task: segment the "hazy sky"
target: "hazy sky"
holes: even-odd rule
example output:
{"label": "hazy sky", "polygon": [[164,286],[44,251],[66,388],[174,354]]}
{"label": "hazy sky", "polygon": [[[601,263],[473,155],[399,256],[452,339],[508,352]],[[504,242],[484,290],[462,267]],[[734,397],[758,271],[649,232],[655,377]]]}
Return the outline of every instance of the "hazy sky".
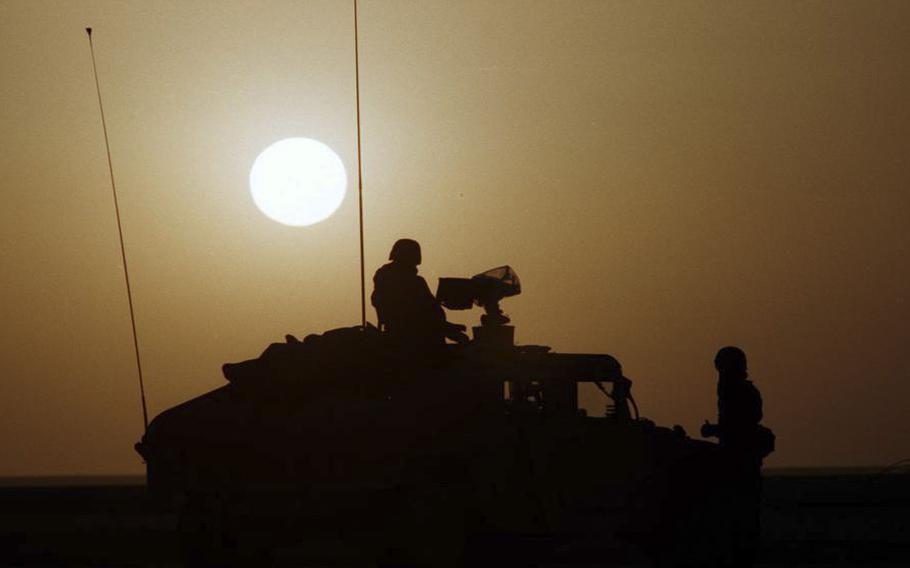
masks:
{"label": "hazy sky", "polygon": [[[743,346],[765,401],[766,422],[779,436],[770,465],[884,465],[910,456],[910,361],[907,356],[910,276],[910,166],[906,163],[910,128],[910,2],[535,2],[363,1],[361,5],[361,68],[367,271],[371,275],[397,237],[414,236],[424,247],[423,273],[434,290],[439,276],[467,276],[507,262],[521,275],[525,292],[504,302],[521,342],[548,344],[563,352],[609,352],[624,364],[643,414],[664,425],[681,424],[693,434],[715,411],[713,353],[725,343]],[[124,282],[85,26],[92,26],[106,108],[151,415],[222,384],[221,363],[254,357],[271,341],[360,322],[355,184],[336,215],[316,227],[292,228],[271,222],[254,207],[248,190],[248,172],[258,152],[281,137],[311,136],[336,149],[356,182],[352,9],[346,1],[203,2],[46,2],[5,0],[0,5],[0,188],[0,475],[129,473],[143,470],[133,448],[142,426]],[[474,312],[454,314],[456,321],[475,321]]]}

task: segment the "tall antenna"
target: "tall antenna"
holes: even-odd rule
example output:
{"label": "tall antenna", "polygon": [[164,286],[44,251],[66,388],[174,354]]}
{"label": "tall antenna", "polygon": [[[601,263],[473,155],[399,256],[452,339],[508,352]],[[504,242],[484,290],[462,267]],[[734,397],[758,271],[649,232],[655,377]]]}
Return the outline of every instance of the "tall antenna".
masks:
{"label": "tall antenna", "polygon": [[361,297],[361,316],[362,326],[366,328],[365,275],[364,241],[363,198],[362,164],[361,153],[361,129],[360,106],[359,55],[358,20],[358,0],[354,0],[353,4],[354,12],[354,36],[355,58],[355,81],[356,103],[357,145],[358,189],[359,240]]}
{"label": "tall antenna", "polygon": [[130,282],[127,264],[119,206],[112,164],[110,147],[96,64],[92,38],[92,27],[85,28],[89,41],[95,82],[104,137],[117,224],[121,254],[123,265],[134,347],[140,390],[144,429],[148,431],[148,416],[144,385],[136,327]]}

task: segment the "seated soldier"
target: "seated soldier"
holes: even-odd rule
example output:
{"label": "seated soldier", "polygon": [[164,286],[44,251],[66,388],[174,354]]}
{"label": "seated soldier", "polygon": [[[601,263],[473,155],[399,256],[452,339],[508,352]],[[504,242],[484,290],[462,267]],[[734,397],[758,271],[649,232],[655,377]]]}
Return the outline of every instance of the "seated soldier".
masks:
{"label": "seated soldier", "polygon": [[421,262],[421,248],[416,241],[409,239],[399,239],[394,245],[389,256],[390,262],[379,268],[374,275],[374,290],[371,296],[371,303],[376,308],[380,329],[402,344],[421,346],[441,346],[447,337],[460,343],[469,341],[464,332],[465,326],[447,322],[445,314],[423,278],[419,276],[417,267]]}

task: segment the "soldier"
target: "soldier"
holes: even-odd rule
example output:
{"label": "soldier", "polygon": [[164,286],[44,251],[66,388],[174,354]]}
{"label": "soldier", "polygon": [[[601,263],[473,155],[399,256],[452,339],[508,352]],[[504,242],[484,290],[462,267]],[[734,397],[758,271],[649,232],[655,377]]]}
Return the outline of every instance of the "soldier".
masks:
{"label": "soldier", "polygon": [[430,347],[443,345],[446,336],[458,342],[468,342],[467,336],[463,333],[465,326],[447,322],[444,312],[422,277],[418,275],[417,266],[422,262],[420,244],[411,239],[399,239],[394,245],[389,256],[390,262],[379,268],[374,275],[374,290],[371,296],[371,303],[376,309],[380,328],[402,344],[426,346]]}
{"label": "soldier", "polygon": [[718,403],[718,424],[704,423],[701,434],[705,437],[718,437],[721,446],[745,451],[751,446],[763,415],[761,395],[752,382],[748,380],[747,362],[745,353],[737,347],[728,346],[719,350],[713,363],[719,374],[717,387]]}
{"label": "soldier", "polygon": [[700,433],[705,437],[718,437],[725,468],[720,473],[724,478],[722,482],[732,494],[736,511],[735,517],[728,520],[736,534],[731,553],[732,565],[746,567],[752,565],[760,531],[761,467],[763,458],[773,451],[774,436],[771,431],[760,424],[763,416],[763,404],[759,390],[748,378],[746,354],[737,347],[727,346],[717,352],[714,362],[718,375],[717,393],[718,399],[718,422],[714,424],[705,421]]}

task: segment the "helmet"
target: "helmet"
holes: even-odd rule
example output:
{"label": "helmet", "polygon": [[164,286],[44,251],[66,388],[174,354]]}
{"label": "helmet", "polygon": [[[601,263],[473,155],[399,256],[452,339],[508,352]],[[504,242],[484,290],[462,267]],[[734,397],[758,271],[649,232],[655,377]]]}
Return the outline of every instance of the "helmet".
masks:
{"label": "helmet", "polygon": [[421,251],[419,243],[412,239],[398,239],[393,246],[389,256],[389,260],[402,263],[416,266],[421,264]]}
{"label": "helmet", "polygon": [[727,346],[720,349],[715,356],[714,363],[716,369],[720,372],[747,372],[747,363],[746,356],[743,350],[734,346]]}

